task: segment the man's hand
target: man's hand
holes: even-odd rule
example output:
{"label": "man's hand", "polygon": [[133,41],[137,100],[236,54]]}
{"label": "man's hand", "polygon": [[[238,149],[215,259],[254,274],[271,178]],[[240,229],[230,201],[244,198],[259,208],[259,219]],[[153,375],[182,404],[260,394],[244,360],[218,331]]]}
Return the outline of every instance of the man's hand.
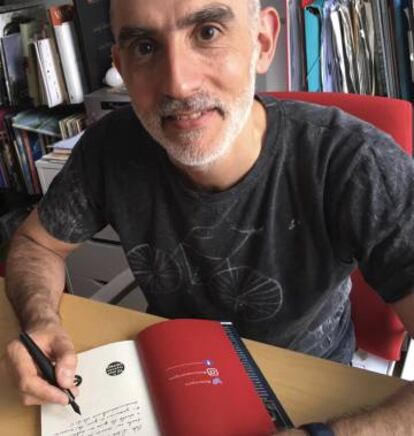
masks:
{"label": "man's hand", "polygon": [[[39,371],[31,357],[23,345],[19,340],[15,340],[8,345],[6,355],[6,363],[11,372],[22,397],[22,401],[24,405],[36,405],[46,403],[56,403],[64,405],[68,405],[68,399],[67,395],[57,388],[51,385],[41,377]],[[56,377],[59,384],[62,388],[71,389],[75,396],[78,391],[74,384],[74,376],[77,363],[77,359],[72,342],[68,335],[59,323],[53,323],[45,327],[27,330],[31,337],[42,350],[55,364]]]}

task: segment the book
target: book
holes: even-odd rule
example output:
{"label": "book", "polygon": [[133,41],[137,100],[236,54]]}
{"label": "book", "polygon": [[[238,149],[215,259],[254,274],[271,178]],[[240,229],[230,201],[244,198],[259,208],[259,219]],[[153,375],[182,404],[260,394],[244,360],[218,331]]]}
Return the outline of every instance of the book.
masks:
{"label": "book", "polygon": [[398,66],[400,90],[400,94],[402,98],[410,101],[413,95],[413,83],[411,79],[410,66],[410,57],[408,43],[408,37],[409,27],[408,18],[405,12],[408,7],[408,0],[393,0],[394,13],[393,14],[395,34],[395,38],[398,44],[395,44]]}
{"label": "book", "polygon": [[372,3],[373,17],[375,37],[375,54],[376,76],[378,86],[376,92],[378,95],[396,98],[398,98],[399,94],[397,87],[397,80],[394,55],[392,49],[392,33],[390,25],[390,20],[388,6],[386,0],[377,0]]}
{"label": "book", "polygon": [[414,4],[413,0],[408,0],[406,9],[404,11],[407,17],[408,25],[408,31],[407,35],[409,52],[410,57],[410,66],[411,78],[414,83]]}
{"label": "book", "polygon": [[322,91],[321,72],[320,56],[321,52],[321,29],[323,2],[320,0],[314,0],[316,1],[307,3],[304,7],[305,44],[306,58],[306,66],[307,70],[306,74],[309,92],[318,92]]}
{"label": "book", "polygon": [[39,160],[43,155],[38,134],[28,131],[22,130],[19,135],[16,133],[16,139],[19,140],[20,139],[23,143],[23,147],[26,157],[30,174],[31,185],[33,189],[33,194],[40,194],[42,193],[38,176],[35,164],[35,161]]}
{"label": "book", "polygon": [[304,91],[307,89],[306,76],[306,63],[304,47],[304,33],[303,16],[301,6],[301,0],[288,0],[288,5],[287,9],[289,14],[288,21],[288,30],[287,35],[289,42],[288,57],[290,60],[288,64],[290,81],[289,87],[289,91]]}
{"label": "book", "polygon": [[44,134],[55,137],[60,137],[59,126],[59,120],[64,116],[65,112],[61,111],[44,110],[36,109],[29,109],[18,113],[13,118],[13,127],[16,129],[22,129]]}
{"label": "book", "polygon": [[15,144],[15,132],[12,126],[14,115],[15,117],[15,111],[8,109],[1,116],[1,125],[4,130],[3,143],[3,155],[7,157],[6,162],[8,162],[9,169],[9,173],[13,187],[16,191],[23,192],[26,190],[23,172],[21,165],[21,161]]}
{"label": "book", "polygon": [[49,14],[51,23],[54,29],[58,49],[62,65],[65,80],[69,96],[69,102],[73,104],[78,104],[83,102],[85,89],[80,52],[73,21],[74,9],[73,5],[53,6],[49,8]]}
{"label": "book", "polygon": [[59,125],[61,135],[63,139],[69,138],[83,131],[86,127],[86,113],[76,113],[68,116],[60,120]]}
{"label": "book", "polygon": [[84,132],[83,131],[75,135],[66,139],[61,140],[52,144],[52,152],[48,153],[43,156],[43,160],[52,161],[65,161],[69,158],[72,151],[74,147],[82,136]]}
{"label": "book", "polygon": [[48,107],[53,107],[65,102],[64,90],[62,88],[58,60],[54,52],[53,44],[51,38],[47,37],[45,38],[41,38],[33,42],[35,50],[38,67],[40,74],[41,85],[45,91],[46,98]]}
{"label": "book", "polygon": [[27,79],[24,66],[24,55],[22,45],[21,33],[13,33],[2,37],[0,41],[1,43],[1,56],[4,67],[5,76],[8,93],[8,100],[12,106],[19,106],[29,103],[29,97]]}
{"label": "book", "polygon": [[36,193],[33,185],[30,165],[27,153],[26,152],[24,143],[22,135],[22,132],[15,128],[14,136],[15,138],[13,142],[19,161],[24,181],[26,192],[30,195],[35,195]]}
{"label": "book", "polygon": [[5,165],[0,157],[0,188],[3,189],[8,188],[9,186]]}
{"label": "book", "polygon": [[4,121],[5,116],[9,113],[9,110],[1,107],[0,112],[0,164],[2,164],[2,170],[4,179],[7,185],[7,187],[11,187],[15,188],[13,178],[13,161],[12,156],[10,152],[10,146],[9,139],[5,130]]}
{"label": "book", "polygon": [[33,20],[20,24],[20,30],[24,62],[24,68],[27,80],[28,88],[28,93],[33,105],[39,107],[42,103],[41,94],[39,84],[39,78],[37,72],[36,59],[31,48],[32,41],[41,30],[41,22]]}
{"label": "book", "polygon": [[278,430],[291,427],[291,422],[231,324],[205,320],[178,319],[158,323],[145,329],[133,340],[109,344],[79,354],[77,378],[80,382],[80,393],[76,400],[82,412],[80,417],[69,408],[56,405],[42,405],[41,420],[42,435],[59,435],[94,434],[110,435],[117,434],[141,434],[145,436],[167,435],[176,436],[225,436],[270,436]]}
{"label": "book", "polygon": [[104,77],[107,71],[112,65],[111,49],[113,44],[113,38],[110,26],[109,12],[110,0],[74,0],[75,10],[75,23],[80,45],[88,89],[88,93],[94,91],[102,87]]}

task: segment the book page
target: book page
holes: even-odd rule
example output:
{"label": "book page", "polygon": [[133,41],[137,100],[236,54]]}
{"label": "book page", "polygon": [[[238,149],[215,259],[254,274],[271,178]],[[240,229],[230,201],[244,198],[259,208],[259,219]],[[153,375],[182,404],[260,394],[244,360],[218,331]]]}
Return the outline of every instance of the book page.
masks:
{"label": "book page", "polygon": [[76,400],[81,410],[81,416],[74,412],[70,406],[50,405],[41,406],[41,420],[42,436],[116,436],[142,435],[147,436],[156,436],[160,435],[153,411],[134,341],[122,341],[93,349],[79,354],[77,374],[81,377],[80,393]]}

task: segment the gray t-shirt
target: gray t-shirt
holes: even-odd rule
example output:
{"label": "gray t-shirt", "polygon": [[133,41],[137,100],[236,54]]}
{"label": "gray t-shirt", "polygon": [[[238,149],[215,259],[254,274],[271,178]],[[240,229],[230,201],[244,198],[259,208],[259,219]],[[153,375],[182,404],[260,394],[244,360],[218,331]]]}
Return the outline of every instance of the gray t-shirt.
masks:
{"label": "gray t-shirt", "polygon": [[350,314],[349,294],[351,286],[349,276],[358,263],[366,279],[388,303],[397,301],[411,291],[414,279],[414,170],[411,160],[389,137],[370,126],[336,109],[266,97],[260,97],[267,110],[268,127],[260,156],[254,166],[238,184],[224,192],[209,193],[192,190],[183,181],[163,150],[144,129],[130,107],[115,111],[87,130],[73,152],[69,161],[54,181],[40,206],[40,218],[46,229],[58,239],[73,242],[85,241],[109,222],[118,232],[130,266],[149,303],[149,312],[168,317],[198,317],[233,321],[242,336],[322,357],[349,363],[354,347],[354,337]]}

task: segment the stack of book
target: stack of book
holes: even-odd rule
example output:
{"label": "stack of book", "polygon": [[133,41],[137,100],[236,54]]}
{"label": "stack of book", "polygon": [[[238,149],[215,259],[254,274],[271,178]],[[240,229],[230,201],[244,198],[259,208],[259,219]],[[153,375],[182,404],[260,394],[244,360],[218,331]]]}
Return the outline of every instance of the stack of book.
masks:
{"label": "stack of book", "polygon": [[69,138],[58,141],[51,145],[52,151],[48,153],[43,156],[43,160],[54,162],[65,162],[69,157],[71,153],[73,148],[76,144],[82,135],[84,133],[82,132],[74,136]]}

